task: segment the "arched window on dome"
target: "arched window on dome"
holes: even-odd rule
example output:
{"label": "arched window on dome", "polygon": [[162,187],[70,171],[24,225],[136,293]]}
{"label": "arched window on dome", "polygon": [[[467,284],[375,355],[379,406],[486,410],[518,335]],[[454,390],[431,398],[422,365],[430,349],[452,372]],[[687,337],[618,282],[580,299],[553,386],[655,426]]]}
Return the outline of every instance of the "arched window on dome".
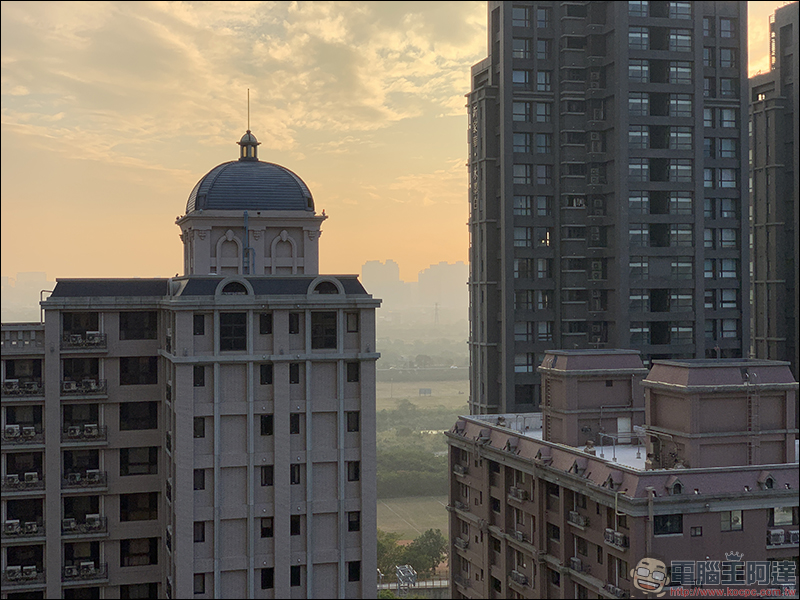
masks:
{"label": "arched window on dome", "polygon": [[314,289],[314,293],[319,294],[338,294],[339,290],[334,283],[327,281],[321,281]]}
{"label": "arched window on dome", "polygon": [[233,281],[227,284],[226,284],[221,293],[223,295],[247,295],[248,293],[247,288],[240,282]]}

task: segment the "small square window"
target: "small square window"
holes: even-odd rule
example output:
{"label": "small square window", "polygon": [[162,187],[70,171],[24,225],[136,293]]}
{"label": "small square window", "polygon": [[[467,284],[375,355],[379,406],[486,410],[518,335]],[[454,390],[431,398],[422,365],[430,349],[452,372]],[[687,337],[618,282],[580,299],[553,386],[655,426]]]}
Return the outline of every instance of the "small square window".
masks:
{"label": "small square window", "polygon": [[273,465],[265,465],[261,467],[261,486],[268,487],[274,485],[274,469]]}
{"label": "small square window", "polygon": [[205,438],[205,417],[194,417],[193,424],[194,434],[194,438]]}
{"label": "small square window", "polygon": [[348,513],[348,532],[357,532],[361,530],[361,518],[360,511],[353,511]]}
{"label": "small square window", "polygon": [[194,522],[194,543],[201,543],[205,542],[205,522],[200,521],[198,522]]}
{"label": "small square window", "polygon": [[273,385],[273,363],[265,363],[260,365],[260,381],[261,385]]}
{"label": "small square window", "polygon": [[355,333],[359,331],[359,314],[355,312],[347,312],[346,315],[346,331],[349,333]]}
{"label": "small square window", "polygon": [[349,561],[348,564],[348,582],[357,582],[361,580],[361,561]]}
{"label": "small square window", "polygon": [[702,527],[691,527],[691,537],[702,537]]}
{"label": "small square window", "polygon": [[300,413],[290,413],[289,434],[299,434],[301,429],[300,421],[301,422],[300,416],[301,417]]}
{"label": "small square window", "polygon": [[259,334],[265,335],[272,334],[273,321],[273,317],[272,313],[261,313],[259,316]]}
{"label": "small square window", "polygon": [[201,314],[194,314],[193,317],[193,335],[205,335],[204,329],[205,319],[205,315]]}
{"label": "small square window", "polygon": [[205,589],[205,574],[201,573],[196,573],[193,578],[194,584],[194,594],[205,594],[206,590]]}
{"label": "small square window", "polygon": [[302,464],[290,464],[290,485],[300,485],[302,478]]}
{"label": "small square window", "polygon": [[194,469],[194,490],[205,490],[205,469]]}
{"label": "small square window", "polygon": [[356,432],[360,431],[360,413],[357,411],[346,411],[346,420],[347,432]]}
{"label": "small square window", "polygon": [[347,480],[350,482],[360,481],[360,461],[347,461]]}
{"label": "small square window", "polygon": [[269,436],[273,435],[274,427],[274,422],[272,414],[266,414],[260,416],[260,420],[261,436]]}
{"label": "small square window", "polygon": [[300,313],[293,312],[289,314],[289,334],[300,334]]}
{"label": "small square window", "polygon": [[273,537],[274,533],[273,524],[273,517],[265,517],[261,519],[261,538],[269,538]]}
{"label": "small square window", "polygon": [[291,587],[297,587],[301,586],[302,575],[301,566],[296,565],[290,567],[290,583]]}
{"label": "small square window", "polygon": [[261,571],[261,589],[274,589],[274,568],[262,568]]}
{"label": "small square window", "polygon": [[290,520],[290,535],[297,536],[301,535],[301,515],[291,515]]}
{"label": "small square window", "polygon": [[356,362],[347,362],[347,382],[358,382],[360,379],[360,363]]}
{"label": "small square window", "polygon": [[195,365],[193,373],[194,375],[194,387],[205,387],[205,366],[201,365]]}
{"label": "small square window", "polygon": [[300,363],[290,363],[289,368],[289,384],[300,384]]}

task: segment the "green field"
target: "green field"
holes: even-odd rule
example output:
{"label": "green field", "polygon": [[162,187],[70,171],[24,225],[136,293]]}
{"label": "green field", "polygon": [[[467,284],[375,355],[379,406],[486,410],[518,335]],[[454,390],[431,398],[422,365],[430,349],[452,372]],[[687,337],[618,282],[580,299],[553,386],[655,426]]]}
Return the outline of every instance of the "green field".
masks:
{"label": "green field", "polygon": [[[376,387],[376,407],[378,411],[385,409],[392,410],[396,408],[399,401],[406,399],[421,408],[443,406],[447,408],[452,408],[455,413],[468,414],[469,381],[465,379],[454,381],[400,382],[378,381]],[[420,396],[420,389],[431,389],[431,395]]]}
{"label": "green field", "polygon": [[378,500],[377,509],[377,527],[383,531],[400,533],[402,540],[412,540],[429,529],[440,529],[446,538],[448,534],[448,514],[445,508],[447,501],[447,496],[430,496],[428,497],[409,497]]}

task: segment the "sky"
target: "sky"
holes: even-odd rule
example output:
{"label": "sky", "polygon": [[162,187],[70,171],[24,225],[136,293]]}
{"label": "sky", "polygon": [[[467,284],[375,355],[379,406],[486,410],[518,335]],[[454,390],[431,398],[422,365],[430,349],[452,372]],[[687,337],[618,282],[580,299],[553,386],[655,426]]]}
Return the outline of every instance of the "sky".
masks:
{"label": "sky", "polygon": [[[0,271],[4,277],[31,271],[46,272],[49,278],[88,277],[168,277],[183,272],[181,245],[174,219],[185,212],[186,199],[196,182],[217,164],[238,158],[237,142],[247,128],[247,89],[250,95],[250,128],[261,143],[258,158],[290,168],[309,185],[318,211],[328,214],[320,241],[320,269],[327,273],[360,273],[364,261],[392,259],[399,263],[401,279],[412,281],[430,263],[468,261],[467,148],[465,94],[469,91],[471,66],[486,56],[486,2],[22,2],[2,1],[0,31],[1,79]],[[749,2],[750,73],[768,69],[768,16],[786,2]]]}

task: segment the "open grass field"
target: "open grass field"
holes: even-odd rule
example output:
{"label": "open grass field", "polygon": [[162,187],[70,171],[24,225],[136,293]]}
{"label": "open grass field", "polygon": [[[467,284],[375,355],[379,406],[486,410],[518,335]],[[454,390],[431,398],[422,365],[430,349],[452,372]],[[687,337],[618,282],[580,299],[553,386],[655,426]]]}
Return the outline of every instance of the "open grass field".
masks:
{"label": "open grass field", "polygon": [[412,540],[429,529],[440,529],[444,535],[448,537],[448,514],[445,508],[447,501],[447,496],[433,496],[431,497],[409,497],[378,500],[377,509],[377,527],[383,531],[400,533],[402,540]]}
{"label": "open grass field", "polygon": [[[378,411],[385,409],[393,411],[401,400],[407,400],[421,408],[443,406],[447,408],[451,408],[456,412],[462,411],[468,414],[469,383],[468,379],[453,381],[403,382],[378,381],[376,387],[377,398],[376,407]],[[420,396],[419,389],[431,389],[431,395]]]}

